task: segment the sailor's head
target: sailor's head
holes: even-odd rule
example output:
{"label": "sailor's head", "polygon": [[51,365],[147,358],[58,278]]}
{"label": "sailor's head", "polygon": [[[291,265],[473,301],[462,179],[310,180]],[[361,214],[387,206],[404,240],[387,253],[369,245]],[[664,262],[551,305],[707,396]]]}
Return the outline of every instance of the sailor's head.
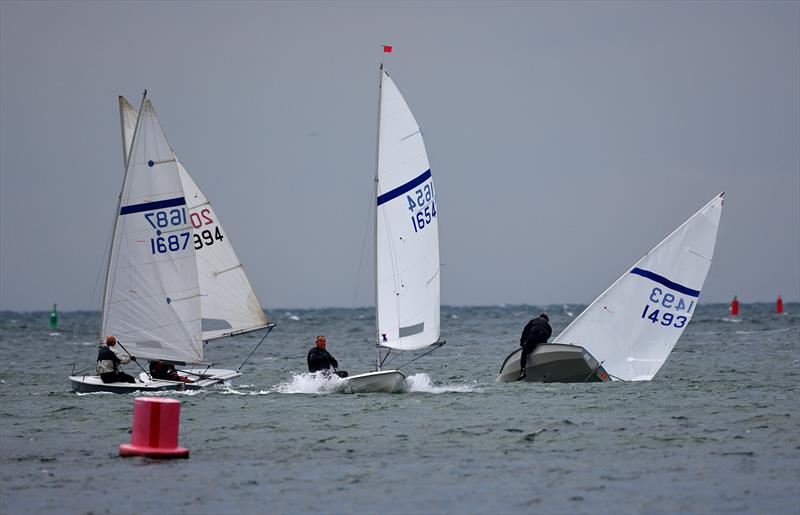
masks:
{"label": "sailor's head", "polygon": [[541,313],[539,316],[539,318],[541,318],[549,322],[549,318],[547,314],[545,313]]}
{"label": "sailor's head", "polygon": [[315,343],[317,348],[322,349],[324,350],[326,346],[326,337],[322,335],[318,335],[316,338]]}
{"label": "sailor's head", "polygon": [[108,336],[106,339],[106,344],[109,346],[114,346],[116,343],[116,338],[113,336]]}

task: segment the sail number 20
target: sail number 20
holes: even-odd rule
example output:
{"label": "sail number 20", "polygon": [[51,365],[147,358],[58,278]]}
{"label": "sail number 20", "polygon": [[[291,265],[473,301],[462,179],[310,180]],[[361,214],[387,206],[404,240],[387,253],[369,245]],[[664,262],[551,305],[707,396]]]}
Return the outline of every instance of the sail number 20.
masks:
{"label": "sail number 20", "polygon": [[435,195],[432,182],[429,182],[418,189],[414,190],[412,194],[406,196],[408,208],[412,213],[411,219],[414,232],[418,232],[430,224],[437,215],[435,203]]}

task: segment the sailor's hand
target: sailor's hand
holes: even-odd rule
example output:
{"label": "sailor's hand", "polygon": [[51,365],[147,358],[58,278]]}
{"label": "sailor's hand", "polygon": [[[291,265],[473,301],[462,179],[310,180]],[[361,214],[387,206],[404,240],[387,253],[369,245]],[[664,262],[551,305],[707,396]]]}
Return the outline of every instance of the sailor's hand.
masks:
{"label": "sailor's hand", "polygon": [[130,356],[130,359],[133,361],[137,361],[136,357],[134,356]]}

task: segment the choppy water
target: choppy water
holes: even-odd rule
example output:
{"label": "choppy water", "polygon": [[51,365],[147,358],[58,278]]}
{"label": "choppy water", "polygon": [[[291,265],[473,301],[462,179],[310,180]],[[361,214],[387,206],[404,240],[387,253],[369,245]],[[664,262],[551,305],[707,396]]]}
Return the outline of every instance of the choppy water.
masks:
{"label": "choppy water", "polygon": [[[497,384],[493,381],[506,354],[514,349],[522,326],[540,307],[442,308],[442,325],[449,344],[403,370],[410,376],[406,394],[336,394],[333,387],[303,375],[306,353],[317,333],[327,334],[330,351],[350,373],[367,372],[374,359],[371,309],[278,310],[268,313],[279,324],[246,367],[238,385],[169,395],[183,401],[180,443],[191,450],[190,460],[166,461],[118,457],[118,444],[128,442],[134,395],[72,394],[67,378],[76,357],[79,368],[94,362],[97,313],[62,313],[60,335],[50,335],[46,313],[0,314],[0,414],[0,511],[4,513],[211,513],[531,513],[800,512],[800,305],[790,303],[784,316],[773,315],[769,305],[743,305],[740,320],[731,320],[724,305],[701,305],[669,360],[652,383]],[[249,335],[208,345],[207,356],[221,366],[237,367],[260,337]],[[555,334],[583,307],[548,306]]]}

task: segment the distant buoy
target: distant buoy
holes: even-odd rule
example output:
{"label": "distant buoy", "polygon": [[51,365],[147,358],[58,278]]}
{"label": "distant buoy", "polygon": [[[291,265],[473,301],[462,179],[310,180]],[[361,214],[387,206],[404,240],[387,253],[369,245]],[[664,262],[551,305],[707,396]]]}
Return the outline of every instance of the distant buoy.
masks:
{"label": "distant buoy", "polygon": [[50,329],[52,330],[56,330],[58,325],[58,321],[57,306],[58,305],[54,304],[52,310],[50,314]]}
{"label": "distant buoy", "polygon": [[133,456],[141,456],[164,459],[173,458],[189,458],[189,450],[178,446],[178,440],[180,409],[180,401],[166,398],[149,398],[139,397],[134,400],[133,425],[131,443],[120,445],[119,450],[120,456],[126,457]]}
{"label": "distant buoy", "polygon": [[731,306],[730,311],[732,316],[738,316],[739,314],[739,302],[737,296],[735,296],[731,304]]}
{"label": "distant buoy", "polygon": [[783,303],[781,296],[779,295],[776,302],[776,313],[779,314],[783,314],[784,310]]}

